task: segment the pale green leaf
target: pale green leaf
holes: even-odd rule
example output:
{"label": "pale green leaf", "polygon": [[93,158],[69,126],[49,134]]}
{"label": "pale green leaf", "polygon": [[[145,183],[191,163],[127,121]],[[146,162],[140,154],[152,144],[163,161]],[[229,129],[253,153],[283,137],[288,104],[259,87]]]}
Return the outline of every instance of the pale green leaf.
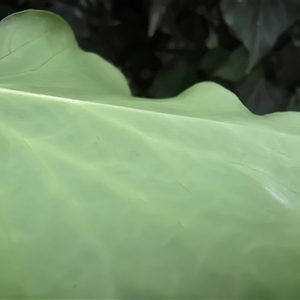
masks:
{"label": "pale green leaf", "polygon": [[295,112],[273,114],[262,117],[252,115],[232,93],[215,84],[206,82],[194,86],[175,98],[156,101],[131,97],[125,78],[116,68],[95,55],[82,52],[78,47],[68,25],[59,17],[48,12],[28,11],[10,16],[2,21],[0,29],[0,298],[33,299],[190,299],[254,299],[297,298],[300,293],[300,188],[299,184],[300,172],[300,114]]}

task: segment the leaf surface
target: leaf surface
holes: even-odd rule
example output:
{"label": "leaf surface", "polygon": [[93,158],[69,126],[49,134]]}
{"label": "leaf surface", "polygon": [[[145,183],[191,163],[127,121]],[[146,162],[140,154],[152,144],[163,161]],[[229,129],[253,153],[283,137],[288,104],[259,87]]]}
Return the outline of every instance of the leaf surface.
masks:
{"label": "leaf surface", "polygon": [[132,97],[124,77],[117,69],[96,55],[82,52],[78,47],[69,26],[58,16],[48,12],[30,10],[7,17],[0,25],[0,298],[36,299],[41,298],[87,299],[190,298],[206,299],[229,298],[295,298],[299,295],[300,241],[300,152],[300,116],[298,112],[278,113],[261,117],[251,114],[232,93],[216,84],[207,82],[195,85],[176,97],[157,101]]}

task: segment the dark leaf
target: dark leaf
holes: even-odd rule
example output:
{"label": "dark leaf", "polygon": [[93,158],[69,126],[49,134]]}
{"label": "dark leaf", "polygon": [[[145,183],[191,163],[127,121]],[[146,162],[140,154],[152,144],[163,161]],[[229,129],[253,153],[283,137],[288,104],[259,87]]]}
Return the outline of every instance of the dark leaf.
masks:
{"label": "dark leaf", "polygon": [[230,54],[230,52],[225,49],[221,47],[218,47],[207,52],[200,61],[199,66],[199,68],[209,74],[212,74],[226,62]]}
{"label": "dark leaf", "polygon": [[79,5],[83,8],[97,7],[98,3],[98,1],[96,0],[78,0]]}
{"label": "dark leaf", "polygon": [[239,39],[234,35],[232,34],[232,30],[229,28],[224,20],[223,15],[221,11],[219,4],[218,6],[216,6],[212,9],[208,11],[204,9],[201,9],[197,11],[197,12],[205,18],[207,23],[208,24],[210,28],[212,28],[218,37],[218,41],[219,45],[229,51],[232,51],[238,47],[241,43]]}
{"label": "dark leaf", "polygon": [[[103,0],[104,7],[109,11],[113,10],[112,9],[113,3],[112,4],[113,0]],[[99,0],[97,1],[101,2]]]}
{"label": "dark leaf", "polygon": [[289,35],[291,38],[292,42],[295,47],[300,47],[300,21],[297,21],[294,25],[289,31]]}
{"label": "dark leaf", "polygon": [[44,9],[48,8],[49,5],[52,5],[52,1],[50,0],[49,1],[45,0],[26,0],[28,1],[24,1],[22,2],[27,2],[27,4],[28,4],[30,8],[37,9]]}
{"label": "dark leaf", "polygon": [[168,10],[167,10],[163,19],[161,20],[160,29],[165,35],[167,35],[171,36],[171,40],[172,46],[166,47],[169,48],[176,49],[180,49],[184,47],[185,43],[185,41],[178,29],[177,22],[177,13],[170,9]]}
{"label": "dark leaf", "polygon": [[123,71],[132,82],[134,84],[138,87],[145,91],[149,88],[152,83],[155,76],[158,72],[161,67],[161,63],[158,57],[154,55],[152,51],[147,51],[146,52],[144,48],[140,48],[139,51],[134,52],[132,56],[128,58],[123,66]]}
{"label": "dark leaf", "polygon": [[190,86],[197,82],[197,65],[193,62],[188,59],[182,58],[177,60],[173,61],[163,69],[158,74],[154,80],[149,90],[150,96],[156,98],[165,98],[172,97],[177,95],[185,89]]}
{"label": "dark leaf", "polygon": [[208,37],[209,33],[209,29],[207,23],[203,17],[192,11],[188,9],[183,9],[178,15],[178,19],[177,23],[178,29],[186,41],[186,45],[191,46],[188,50],[196,50],[200,56],[206,49],[206,45],[205,43]]}
{"label": "dark leaf", "polygon": [[15,12],[17,11],[13,8],[9,6],[5,5],[0,5],[0,20],[1,20],[9,15],[14,13]]}
{"label": "dark leaf", "polygon": [[281,85],[288,88],[293,88],[300,85],[300,67],[299,69],[300,61],[300,48],[295,46],[291,43],[284,47],[277,53],[276,58],[276,63],[274,71],[276,75],[277,82]]}
{"label": "dark leaf", "polygon": [[161,22],[164,17],[167,10],[172,1],[173,0],[151,0],[150,4],[149,15],[149,19],[148,34],[151,38],[154,34],[158,28]]}
{"label": "dark leaf", "polygon": [[287,108],[288,111],[299,111],[300,113],[300,88],[297,88],[295,94],[291,97],[290,102]]}
{"label": "dark leaf", "polygon": [[213,74],[213,76],[227,80],[232,81],[237,81],[241,80],[244,76],[246,72],[249,56],[249,55],[245,47],[241,46],[240,47],[235,50],[236,51],[231,52],[228,58],[225,63],[220,66]]}
{"label": "dark leaf", "polygon": [[48,9],[51,11],[61,16],[62,17],[69,23],[73,30],[77,38],[85,38],[89,36],[90,34],[90,30],[89,30],[87,22],[88,22],[87,17],[80,8],[71,5],[63,2],[55,1],[54,1],[52,6]]}
{"label": "dark leaf", "polygon": [[219,45],[219,39],[217,34],[213,28],[211,26],[209,29],[209,35],[207,39],[206,40],[206,44],[207,48],[212,49],[217,48]]}
{"label": "dark leaf", "polygon": [[247,72],[249,72],[269,50],[273,47],[276,42],[278,37],[299,17],[300,7],[300,2],[296,0],[292,0],[288,1],[284,0],[278,0],[274,1],[268,0],[257,0],[253,1],[243,0],[222,0],[221,7],[223,15],[226,22],[249,51],[250,55]]}
{"label": "dark leaf", "polygon": [[254,113],[259,115],[263,115],[279,111],[285,110],[290,96],[286,91],[279,87],[272,84],[265,79],[261,68],[258,66],[234,89],[236,93],[240,99],[249,110]]}

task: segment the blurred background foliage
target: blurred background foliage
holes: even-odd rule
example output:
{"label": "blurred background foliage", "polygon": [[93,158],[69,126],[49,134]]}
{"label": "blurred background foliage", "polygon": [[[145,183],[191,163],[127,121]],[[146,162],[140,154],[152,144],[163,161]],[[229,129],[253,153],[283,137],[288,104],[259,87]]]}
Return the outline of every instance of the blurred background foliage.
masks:
{"label": "blurred background foliage", "polygon": [[261,115],[277,111],[300,111],[300,0],[294,0],[47,0],[0,0],[0,20],[14,12],[32,8],[52,11],[62,16],[72,27],[81,48],[98,54],[117,66],[126,76],[135,96],[154,98],[173,97],[193,84],[203,81],[214,81],[233,91],[253,113]]}

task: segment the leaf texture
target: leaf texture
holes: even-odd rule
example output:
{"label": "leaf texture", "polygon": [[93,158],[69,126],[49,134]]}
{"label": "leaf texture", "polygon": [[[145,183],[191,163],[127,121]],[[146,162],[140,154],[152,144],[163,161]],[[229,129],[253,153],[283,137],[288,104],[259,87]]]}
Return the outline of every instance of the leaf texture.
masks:
{"label": "leaf texture", "polygon": [[251,114],[232,93],[214,83],[206,82],[191,87],[177,97],[156,101],[132,97],[124,76],[114,67],[100,57],[80,50],[68,25],[57,15],[47,12],[30,10],[7,17],[0,25],[0,297],[24,299],[47,298],[81,299],[104,298],[119,299],[222,298],[296,298],[300,292],[300,241],[300,151],[300,114],[295,112],[278,113],[261,117]]}

